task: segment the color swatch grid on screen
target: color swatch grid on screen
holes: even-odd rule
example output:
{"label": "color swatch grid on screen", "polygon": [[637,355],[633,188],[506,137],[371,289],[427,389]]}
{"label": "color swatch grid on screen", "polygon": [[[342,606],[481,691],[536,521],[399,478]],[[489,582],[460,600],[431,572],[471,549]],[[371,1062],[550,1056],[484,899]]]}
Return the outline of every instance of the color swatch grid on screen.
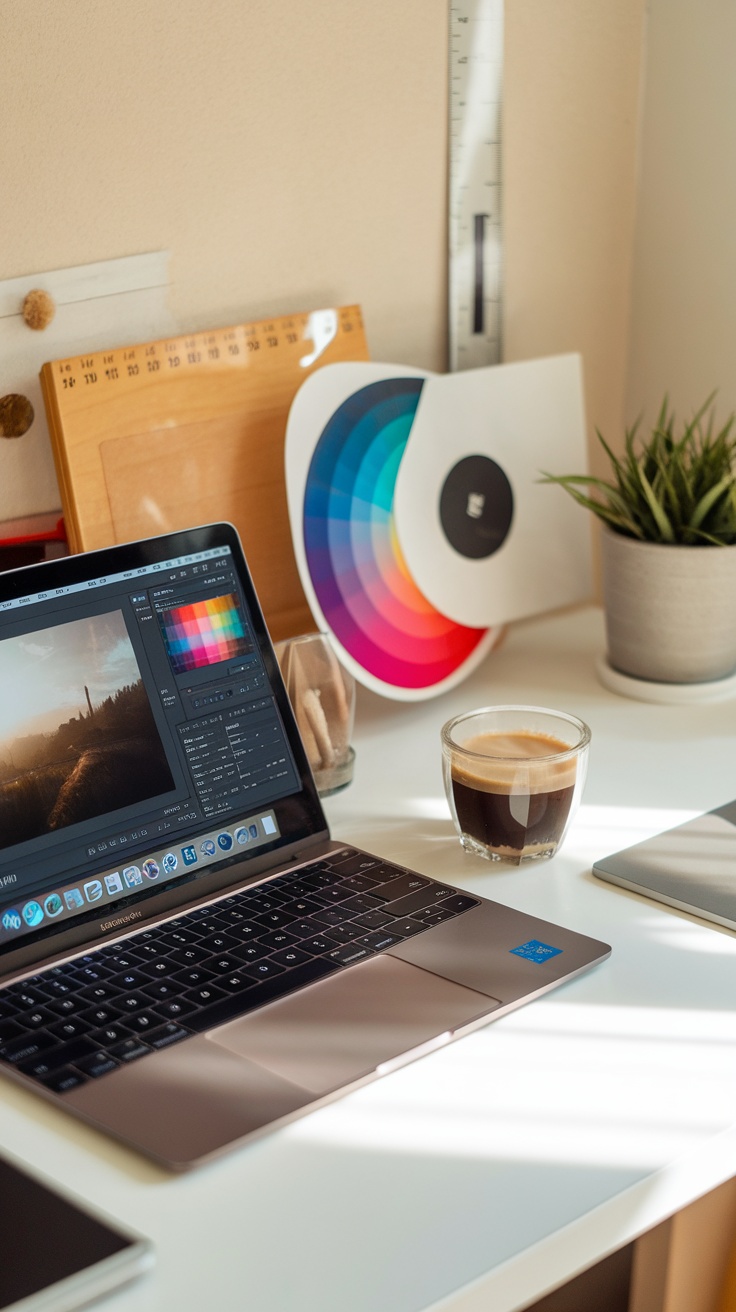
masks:
{"label": "color swatch grid on screen", "polygon": [[304,496],[303,535],[306,559],[315,595],[327,623],[347,653],[365,670],[388,686],[415,690],[431,688],[456,673],[478,650],[489,631],[461,626],[437,611],[415,584],[398,543],[393,510],[396,479],[422,391],[422,378],[391,378],[372,383],[352,395],[336,410],[322,432],[311,459]]}
{"label": "color swatch grid on screen", "polygon": [[161,613],[160,620],[168,654],[174,672],[178,674],[243,655],[252,650],[252,644],[246,632],[244,621],[235,593],[171,608]]}

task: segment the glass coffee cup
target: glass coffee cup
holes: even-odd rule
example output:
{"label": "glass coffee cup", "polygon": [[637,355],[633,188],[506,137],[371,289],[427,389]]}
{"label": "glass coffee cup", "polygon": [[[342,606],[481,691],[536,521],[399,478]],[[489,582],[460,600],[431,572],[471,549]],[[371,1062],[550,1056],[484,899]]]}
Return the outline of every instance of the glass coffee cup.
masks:
{"label": "glass coffee cup", "polygon": [[540,707],[516,705],[480,708],[455,717],[444,725],[441,732],[445,792],[462,846],[487,859],[513,865],[553,857],[563,841],[583,794],[591,732],[583,721],[565,712]]}

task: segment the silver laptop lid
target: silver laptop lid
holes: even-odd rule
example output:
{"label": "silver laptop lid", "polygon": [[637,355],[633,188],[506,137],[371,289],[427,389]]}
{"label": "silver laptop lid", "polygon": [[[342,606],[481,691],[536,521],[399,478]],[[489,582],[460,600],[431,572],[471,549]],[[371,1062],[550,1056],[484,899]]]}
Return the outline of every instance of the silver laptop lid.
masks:
{"label": "silver laptop lid", "polygon": [[736,802],[731,802],[596,862],[592,870],[599,878],[732,929],[736,929]]}

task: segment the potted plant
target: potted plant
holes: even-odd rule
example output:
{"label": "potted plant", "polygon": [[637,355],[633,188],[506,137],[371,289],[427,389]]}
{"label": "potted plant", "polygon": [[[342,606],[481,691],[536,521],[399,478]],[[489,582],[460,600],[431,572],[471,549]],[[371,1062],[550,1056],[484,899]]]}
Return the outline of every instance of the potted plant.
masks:
{"label": "potted plant", "polygon": [[626,431],[623,456],[616,456],[599,431],[597,435],[610,464],[610,480],[586,475],[545,475],[543,481],[558,484],[602,522],[601,556],[608,662],[613,669],[635,678],[666,683],[694,684],[726,678],[736,672],[736,438],[733,414],[722,427],[715,424],[712,395],[679,433],[666,396],[654,427],[646,439],[638,438],[639,421]]}

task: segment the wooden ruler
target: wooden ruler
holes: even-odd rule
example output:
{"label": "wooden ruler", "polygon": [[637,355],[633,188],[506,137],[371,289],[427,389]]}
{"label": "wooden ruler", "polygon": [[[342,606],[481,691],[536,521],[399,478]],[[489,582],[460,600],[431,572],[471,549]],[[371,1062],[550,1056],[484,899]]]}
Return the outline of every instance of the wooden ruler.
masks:
{"label": "wooden ruler", "polygon": [[42,366],[41,382],[70,549],[76,552],[223,519],[237,526],[274,639],[315,629],[300,582],[292,548],[284,475],[284,442],[287,416],[294,395],[308,374],[327,363],[369,359],[360,310],[355,305],[280,317],[52,361]]}
{"label": "wooden ruler", "polygon": [[498,363],[501,358],[502,234],[501,223],[501,130],[504,18],[503,0],[450,0],[449,93],[450,117],[449,129],[449,364],[451,371]]}

